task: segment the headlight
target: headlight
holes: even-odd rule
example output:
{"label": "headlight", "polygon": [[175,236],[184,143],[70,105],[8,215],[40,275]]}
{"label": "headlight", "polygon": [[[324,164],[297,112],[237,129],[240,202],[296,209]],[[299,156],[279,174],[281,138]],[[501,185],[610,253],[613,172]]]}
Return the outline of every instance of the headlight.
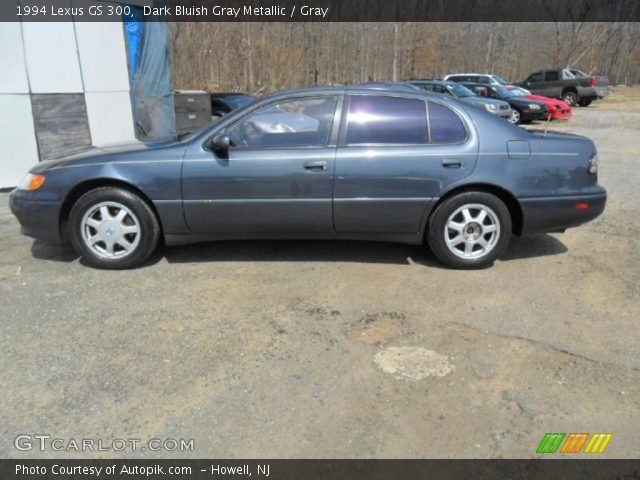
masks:
{"label": "headlight", "polygon": [[485,104],[485,109],[489,111],[493,111],[497,110],[497,106],[494,104]]}
{"label": "headlight", "polygon": [[27,174],[22,181],[18,187],[18,189],[22,190],[26,190],[33,191],[39,189],[43,185],[45,181],[45,177],[41,175]]}
{"label": "headlight", "polygon": [[530,103],[529,108],[533,110],[538,110],[540,109],[540,105],[536,104],[531,104]]}
{"label": "headlight", "polygon": [[597,155],[594,155],[589,162],[588,169],[589,174],[593,175],[597,174],[598,168],[598,163],[599,163]]}

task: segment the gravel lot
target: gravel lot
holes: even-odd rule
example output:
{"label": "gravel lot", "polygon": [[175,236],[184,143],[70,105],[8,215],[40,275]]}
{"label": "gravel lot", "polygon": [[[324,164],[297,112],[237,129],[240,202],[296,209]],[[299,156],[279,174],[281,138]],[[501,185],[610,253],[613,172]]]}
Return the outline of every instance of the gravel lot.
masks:
{"label": "gravel lot", "polygon": [[[427,250],[413,246],[352,242],[225,242],[165,249],[144,268],[122,272],[97,271],[83,266],[70,249],[55,247],[21,236],[3,193],[0,201],[0,457],[218,457],[533,457],[544,432],[613,432],[605,457],[636,457],[640,448],[640,314],[640,163],[640,90],[622,89],[609,100],[576,110],[574,120],[551,128],[593,137],[601,153],[600,182],[610,190],[606,213],[591,224],[556,235],[538,235],[514,240],[504,258],[488,270],[465,272],[442,269]],[[194,452],[18,452],[13,446],[15,435],[46,433],[63,438],[195,438]]]}

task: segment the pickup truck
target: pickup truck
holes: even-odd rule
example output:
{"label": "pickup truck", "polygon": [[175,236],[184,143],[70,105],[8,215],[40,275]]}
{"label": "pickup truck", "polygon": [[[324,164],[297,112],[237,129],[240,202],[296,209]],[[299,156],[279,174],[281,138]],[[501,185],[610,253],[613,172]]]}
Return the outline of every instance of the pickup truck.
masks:
{"label": "pickup truck", "polygon": [[573,107],[578,105],[586,107],[594,100],[606,97],[610,93],[608,78],[600,76],[590,76],[579,70],[557,68],[555,69],[542,70],[531,74],[526,80],[517,84],[537,95],[560,99]]}

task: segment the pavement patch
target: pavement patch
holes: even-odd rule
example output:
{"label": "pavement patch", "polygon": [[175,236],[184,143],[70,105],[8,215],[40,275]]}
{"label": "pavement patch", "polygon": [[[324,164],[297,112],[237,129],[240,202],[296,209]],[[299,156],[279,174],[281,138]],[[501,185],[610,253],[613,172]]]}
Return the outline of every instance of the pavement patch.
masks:
{"label": "pavement patch", "polygon": [[430,376],[443,377],[453,372],[454,368],[447,356],[426,348],[416,347],[390,347],[376,354],[374,360],[377,366],[384,372],[393,375],[394,378],[411,381],[418,381]]}

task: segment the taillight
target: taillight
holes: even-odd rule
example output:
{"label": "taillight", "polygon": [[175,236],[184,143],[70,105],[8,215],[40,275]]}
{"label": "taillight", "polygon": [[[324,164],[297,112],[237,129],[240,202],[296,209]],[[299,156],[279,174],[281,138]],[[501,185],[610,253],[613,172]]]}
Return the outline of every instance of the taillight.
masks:
{"label": "taillight", "polygon": [[588,166],[588,170],[589,174],[596,175],[598,170],[598,159],[597,155],[594,155],[589,162]]}
{"label": "taillight", "polygon": [[592,87],[596,85],[596,79],[594,77],[590,77],[592,78],[589,78],[589,83],[591,87],[592,85]]}

